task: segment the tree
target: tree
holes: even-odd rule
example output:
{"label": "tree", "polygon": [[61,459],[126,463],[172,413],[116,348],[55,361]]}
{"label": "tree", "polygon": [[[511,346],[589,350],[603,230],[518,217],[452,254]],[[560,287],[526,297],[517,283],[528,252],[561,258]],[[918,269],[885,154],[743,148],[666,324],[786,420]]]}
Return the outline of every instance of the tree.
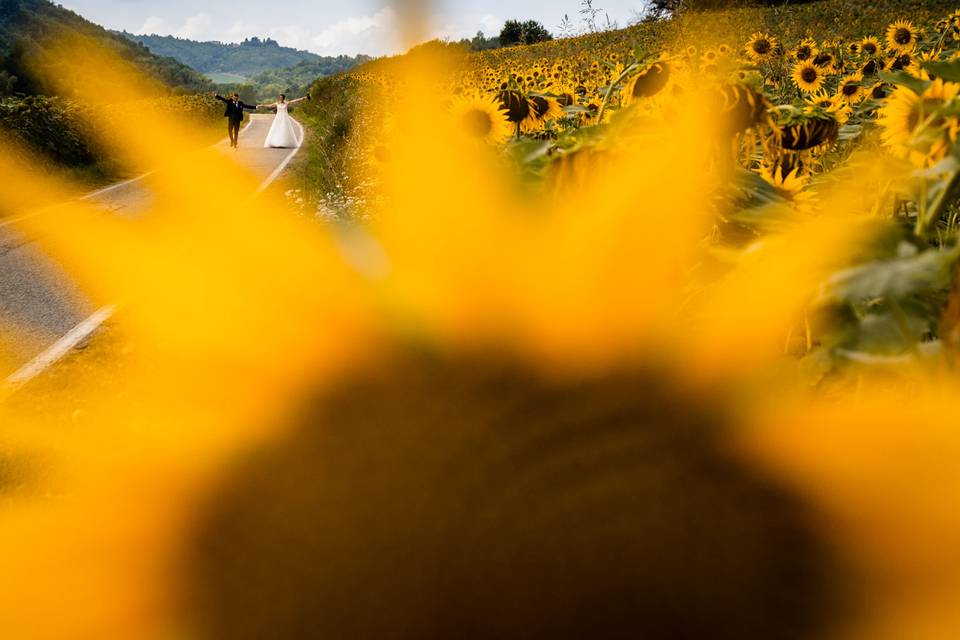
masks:
{"label": "tree", "polygon": [[526,45],[532,44],[553,39],[552,34],[540,23],[534,20],[529,20],[522,22],[515,20],[508,20],[505,23],[499,37],[500,46],[509,46],[521,44]]}

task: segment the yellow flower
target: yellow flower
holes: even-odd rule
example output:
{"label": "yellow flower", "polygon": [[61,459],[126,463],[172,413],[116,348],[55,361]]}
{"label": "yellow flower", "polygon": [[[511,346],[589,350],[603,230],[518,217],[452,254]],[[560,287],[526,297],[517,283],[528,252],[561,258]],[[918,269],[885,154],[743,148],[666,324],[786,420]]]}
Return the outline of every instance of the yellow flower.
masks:
{"label": "yellow flower", "polygon": [[960,84],[936,79],[920,96],[907,86],[897,86],[878,115],[882,141],[896,156],[906,158],[919,167],[931,166],[943,158],[956,138],[958,129],[958,117],[942,113],[946,105],[956,98],[960,88]]}
{"label": "yellow flower", "polygon": [[771,59],[774,55],[777,43],[776,39],[764,33],[755,33],[748,41],[746,45],[746,51],[748,56],[755,62],[763,62]]}
{"label": "yellow flower", "polygon": [[623,105],[629,105],[638,100],[656,95],[666,87],[671,77],[671,64],[665,60],[660,60],[651,64],[630,78],[623,91]]}
{"label": "yellow flower", "polygon": [[792,80],[800,90],[809,93],[813,93],[819,90],[823,84],[824,80],[824,76],[823,71],[810,61],[798,63],[794,65],[791,76]]}
{"label": "yellow flower", "polygon": [[451,116],[468,136],[489,144],[494,144],[505,141],[512,134],[514,129],[511,125],[506,111],[498,100],[492,97],[461,97],[455,99],[450,109]]}
{"label": "yellow flower", "polygon": [[801,62],[811,60],[816,57],[819,51],[816,45],[816,41],[811,39],[806,39],[799,44],[793,52],[792,56],[796,61]]}
{"label": "yellow flower", "polygon": [[909,52],[916,48],[918,42],[923,36],[923,32],[912,24],[912,22],[904,20],[898,20],[889,26],[886,33],[886,37],[888,48],[895,52]]}
{"label": "yellow flower", "polygon": [[844,77],[840,82],[837,91],[837,95],[849,104],[854,104],[863,99],[862,75],[858,73]]}
{"label": "yellow flower", "polygon": [[862,53],[871,57],[879,55],[881,51],[881,44],[878,38],[871,36],[867,36],[861,41],[860,46]]}

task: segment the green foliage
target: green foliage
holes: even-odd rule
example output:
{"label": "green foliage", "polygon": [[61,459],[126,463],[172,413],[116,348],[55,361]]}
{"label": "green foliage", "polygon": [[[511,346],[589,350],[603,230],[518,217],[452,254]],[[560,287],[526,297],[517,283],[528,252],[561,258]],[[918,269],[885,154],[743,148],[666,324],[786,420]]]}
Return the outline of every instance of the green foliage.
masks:
{"label": "green foliage", "polygon": [[78,34],[94,40],[99,45],[137,66],[147,75],[181,93],[209,90],[213,86],[205,77],[177,61],[155,55],[145,48],[86,20],[73,12],[45,0],[0,0],[0,95],[14,93],[35,94],[52,92],[45,82],[31,73],[28,63],[43,53],[45,39],[61,31]]}
{"label": "green foliage", "polygon": [[[348,69],[366,60],[366,56],[351,57],[347,56],[325,57],[306,51],[281,46],[272,39],[251,38],[239,43],[201,42],[169,36],[147,35],[136,35],[123,32],[122,36],[145,46],[157,55],[172,57],[196,70],[206,73],[231,73],[250,78],[267,71],[289,68],[297,69],[301,63],[310,63],[317,71],[312,78],[300,80],[300,87],[317,77]],[[253,79],[254,84],[267,84]]]}
{"label": "green foliage", "polygon": [[[30,160],[68,169],[87,171],[87,178],[102,181],[117,176],[119,169],[112,160],[112,154],[99,143],[101,138],[86,107],[64,98],[39,96],[0,99],[0,130],[12,137],[31,153]],[[207,94],[154,97],[137,103],[98,108],[116,110],[116,118],[128,117],[132,113],[142,114],[146,112],[180,118],[200,126],[221,125],[223,106]],[[216,126],[217,135],[223,132]]]}
{"label": "green foliage", "polygon": [[363,90],[361,81],[353,76],[342,74],[320,79],[309,88],[313,99],[300,110],[300,117],[306,126],[307,138],[305,149],[306,159],[295,171],[293,179],[307,198],[309,208],[338,216],[350,216],[356,204],[356,187],[351,178],[358,164],[363,162],[361,150],[348,143],[355,127],[362,126],[362,118],[371,111],[366,105],[370,93]]}
{"label": "green foliage", "polygon": [[504,24],[499,36],[499,42],[501,46],[526,45],[552,40],[553,36],[542,24],[534,20],[528,20],[523,22],[516,20],[508,20]]}
{"label": "green foliage", "polygon": [[260,102],[276,98],[281,92],[291,97],[298,97],[306,93],[311,84],[320,78],[347,71],[365,62],[372,60],[370,56],[360,55],[354,57],[341,55],[336,57],[325,57],[318,60],[305,60],[294,66],[280,69],[273,69],[259,73],[249,80],[249,84],[256,89],[256,99]]}

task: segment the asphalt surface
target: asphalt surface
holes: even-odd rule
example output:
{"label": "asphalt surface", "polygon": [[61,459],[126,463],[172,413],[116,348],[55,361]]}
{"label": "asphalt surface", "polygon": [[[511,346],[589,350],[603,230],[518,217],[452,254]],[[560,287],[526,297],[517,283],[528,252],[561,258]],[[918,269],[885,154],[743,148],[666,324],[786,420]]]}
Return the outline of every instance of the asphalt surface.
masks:
{"label": "asphalt surface", "polygon": [[[36,241],[16,229],[16,223],[0,221],[0,381],[37,356],[96,310],[69,275],[40,250]],[[237,162],[265,180],[273,174],[290,154],[291,149],[266,149],[262,147],[273,116],[253,114],[248,127],[241,133],[238,151],[230,150],[226,139],[216,145],[226,154],[230,154]],[[149,176],[109,187],[86,197],[112,215],[134,216],[151,204]]]}

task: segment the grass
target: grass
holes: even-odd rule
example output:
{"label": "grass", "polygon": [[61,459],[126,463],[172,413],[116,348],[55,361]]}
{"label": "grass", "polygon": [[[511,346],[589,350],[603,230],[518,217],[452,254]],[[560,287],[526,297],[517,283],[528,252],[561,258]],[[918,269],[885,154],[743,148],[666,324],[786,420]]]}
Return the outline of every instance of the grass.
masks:
{"label": "grass", "polygon": [[315,208],[318,202],[344,201],[350,190],[350,171],[352,163],[356,161],[347,142],[355,125],[357,112],[362,109],[363,92],[360,80],[348,74],[320,78],[310,89],[313,100],[298,111],[306,127],[305,158],[290,174],[289,183],[306,195],[309,205]]}

